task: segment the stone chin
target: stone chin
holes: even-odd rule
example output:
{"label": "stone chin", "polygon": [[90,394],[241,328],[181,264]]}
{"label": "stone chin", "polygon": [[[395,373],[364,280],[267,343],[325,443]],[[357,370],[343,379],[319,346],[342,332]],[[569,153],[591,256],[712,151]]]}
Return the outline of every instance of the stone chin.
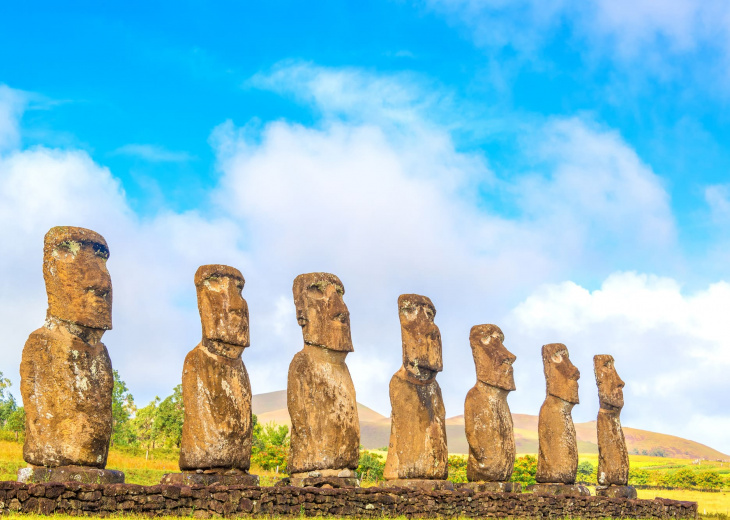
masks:
{"label": "stone chin", "polygon": [[579,404],[578,385],[577,381],[572,384],[564,388],[554,388],[549,390],[547,393],[562,400],[572,404]]}
{"label": "stone chin", "polygon": [[93,310],[89,312],[78,312],[80,305],[65,309],[57,309],[52,306],[48,309],[48,315],[60,320],[74,324],[83,327],[101,330],[112,330],[112,318],[111,307],[105,302],[104,308],[98,305],[89,305]]}
{"label": "stone chin", "polygon": [[623,393],[621,389],[617,389],[612,395],[606,395],[602,393],[599,397],[600,404],[602,408],[611,409],[622,409],[624,405],[624,400]]}
{"label": "stone chin", "polygon": [[343,329],[334,334],[330,330],[330,333],[325,335],[312,334],[304,333],[304,340],[305,344],[322,348],[338,352],[353,352],[354,348],[351,340],[349,328]]}
{"label": "stone chin", "polygon": [[509,372],[504,373],[495,383],[493,386],[509,391],[513,391],[517,389],[516,388],[512,367],[511,366]]}

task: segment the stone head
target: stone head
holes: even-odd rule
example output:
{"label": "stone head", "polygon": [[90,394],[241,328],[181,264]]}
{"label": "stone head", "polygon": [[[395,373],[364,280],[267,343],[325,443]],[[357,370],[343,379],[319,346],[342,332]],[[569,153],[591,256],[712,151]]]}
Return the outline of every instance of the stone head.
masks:
{"label": "stone head", "polygon": [[580,377],[580,372],[572,363],[569,358],[569,354],[566,346],[558,343],[544,345],[542,348],[542,354],[547,387],[547,394],[551,395],[573,404],[579,404],[578,387],[578,381]]}
{"label": "stone head", "polygon": [[490,324],[472,326],[470,333],[470,342],[477,372],[477,379],[482,382],[511,392],[516,389],[513,372],[513,364],[517,357],[504,347],[504,335],[498,326]]}
{"label": "stone head", "polygon": [[249,315],[247,303],[241,294],[245,281],[240,271],[230,266],[215,264],[199,266],[194,278],[197,294],[198,306],[202,325],[203,339],[221,343],[239,348],[229,349],[228,353],[235,357],[240,356],[244,348],[250,346],[249,325]]}
{"label": "stone head", "polygon": [[410,374],[421,380],[430,380],[439,372],[443,370],[442,347],[440,332],[434,321],[436,311],[434,305],[428,297],[412,294],[404,294],[398,297],[399,318],[401,326],[403,357],[403,365]]}
{"label": "stone head", "polygon": [[342,352],[350,352],[354,350],[351,338],[350,317],[347,307],[344,302],[344,286],[338,277],[329,273],[309,273],[296,276],[293,285],[293,293],[296,310],[297,321],[301,327],[305,344]]}
{"label": "stone head", "polygon": [[601,408],[611,410],[620,409],[624,406],[623,388],[625,384],[617,374],[614,363],[614,358],[610,355],[596,355],[594,358],[594,369]]}
{"label": "stone head", "polygon": [[94,329],[108,330],[112,329],[112,288],[110,275],[106,267],[109,251],[105,238],[95,232],[84,228],[60,226],[49,230],[44,239],[43,273],[48,297],[48,315],[67,322]]}

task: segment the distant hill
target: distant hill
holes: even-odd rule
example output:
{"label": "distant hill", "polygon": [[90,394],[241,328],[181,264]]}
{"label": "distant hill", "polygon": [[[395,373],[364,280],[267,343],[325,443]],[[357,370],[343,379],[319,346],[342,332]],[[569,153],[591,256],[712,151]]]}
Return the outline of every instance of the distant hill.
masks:
{"label": "distant hill", "polygon": [[[623,428],[629,452],[636,449],[640,452],[662,449],[668,457],[693,459],[730,460],[729,456],[702,444],[679,437],[636,429],[624,426]],[[363,405],[358,402],[358,411],[361,429],[361,444],[369,450],[388,446],[390,430],[390,419]],[[253,395],[253,411],[257,416],[260,423],[274,422],[291,426],[286,401],[286,390]],[[525,414],[513,414],[515,439],[518,453],[537,453],[538,449],[537,426],[539,417]],[[468,453],[468,447],[465,436],[463,415],[447,418],[447,435],[449,451],[453,453]],[[596,422],[575,423],[579,452],[584,453],[597,453],[596,436]]]}

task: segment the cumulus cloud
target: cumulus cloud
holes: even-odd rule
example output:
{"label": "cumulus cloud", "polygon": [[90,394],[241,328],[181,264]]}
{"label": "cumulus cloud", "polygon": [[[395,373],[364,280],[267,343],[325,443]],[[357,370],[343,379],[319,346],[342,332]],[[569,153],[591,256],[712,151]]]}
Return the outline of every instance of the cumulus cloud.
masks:
{"label": "cumulus cloud", "polygon": [[[508,313],[506,321],[515,341],[530,343],[561,342],[568,346],[573,360],[581,371],[581,404],[573,410],[576,418],[591,421],[598,406],[593,374],[592,355],[609,354],[614,356],[619,373],[626,383],[626,405],[623,415],[624,424],[656,431],[669,432],[708,444],[727,453],[730,449],[724,427],[728,419],[725,403],[716,397],[730,393],[730,383],[726,376],[730,369],[730,342],[728,338],[725,311],[730,303],[730,284],[723,281],[687,294],[675,279],[631,272],[617,272],[605,279],[598,289],[592,291],[572,282],[543,285]],[[530,359],[530,372],[539,371],[539,359]],[[520,370],[520,376],[525,380],[525,371]],[[532,407],[540,400],[532,398]]]}
{"label": "cumulus cloud", "polygon": [[20,141],[19,124],[19,118],[26,104],[26,97],[23,92],[10,88],[6,85],[0,84],[0,152],[11,149],[18,146]]}
{"label": "cumulus cloud", "polygon": [[[578,270],[587,270],[673,248],[674,225],[668,199],[659,179],[615,133],[578,119],[550,121],[533,130],[525,149],[535,170],[503,179],[490,170],[483,157],[457,150],[447,129],[428,120],[419,104],[408,104],[421,87],[400,77],[374,76],[355,70],[336,70],[296,63],[256,77],[256,84],[309,102],[322,117],[315,127],[279,121],[256,129],[227,122],[214,131],[212,142],[218,152],[222,177],[217,199],[226,212],[246,227],[247,245],[255,265],[265,265],[270,275],[271,303],[289,299],[290,282],[297,273],[313,270],[332,270],[345,281],[356,347],[351,366],[362,401],[387,411],[387,381],[400,362],[400,339],[395,304],[398,294],[408,292],[427,293],[436,304],[445,347],[446,366],[455,367],[441,375],[450,414],[459,414],[473,369],[467,337],[471,324],[495,321],[536,284]],[[515,215],[508,219],[483,203],[478,193],[487,193],[487,199],[503,197],[513,202]],[[276,348],[292,355],[299,342],[293,320],[285,344]],[[369,366],[377,361],[389,369],[365,374],[362,355]],[[625,249],[612,247],[619,240],[632,244]],[[449,96],[432,95],[433,104]],[[392,104],[399,97],[405,106]]]}
{"label": "cumulus cloud", "polygon": [[671,78],[686,80],[689,69],[705,78],[719,78],[725,86],[728,79],[725,69],[730,58],[730,5],[722,0],[710,0],[699,2],[688,0],[665,2],[658,0],[592,0],[585,2],[522,0],[507,2],[500,0],[427,0],[426,5],[431,9],[446,16],[449,21],[457,25],[467,27],[477,45],[491,49],[512,48],[536,66],[550,67],[536,58],[553,38],[560,38],[567,48],[577,48],[593,64],[605,60],[640,77],[649,73],[663,80]]}
{"label": "cumulus cloud", "polygon": [[714,222],[720,224],[726,223],[730,217],[730,185],[725,184],[707,186],[704,191],[705,200],[709,208],[711,217]]}
{"label": "cumulus cloud", "polygon": [[[427,116],[450,96],[437,92],[425,97],[423,84],[403,76],[386,76],[293,63],[259,75],[251,83],[307,102],[320,116],[311,127],[285,121],[239,127],[228,121],[215,129],[210,139],[218,158],[220,181],[211,196],[211,213],[162,211],[145,219],[132,212],[118,179],[82,151],[16,147],[0,156],[0,216],[16,225],[0,228],[3,243],[13,245],[0,260],[4,272],[14,273],[0,289],[0,324],[8,333],[4,370],[16,378],[21,347],[28,333],[42,323],[45,307],[40,265],[42,236],[53,224],[79,225],[97,230],[107,238],[111,249],[110,268],[115,290],[114,330],[104,336],[114,362],[140,401],[167,393],[179,381],[183,358],[201,336],[192,277],[198,264],[226,263],[240,268],[247,280],[244,294],[250,306],[252,347],[244,353],[255,393],[285,389],[288,362],[302,344],[291,298],[291,283],[296,275],[314,270],[338,273],[345,285],[356,351],[347,358],[361,402],[388,414],[388,380],[401,363],[400,333],[396,307],[397,295],[411,291],[432,297],[444,341],[445,372],[439,376],[450,416],[462,413],[464,395],[475,379],[467,332],[476,323],[503,323],[510,346],[518,356],[519,389],[513,410],[536,414],[543,392],[538,346],[560,338],[522,325],[520,316],[536,286],[549,281],[572,279],[572,273],[609,273],[617,263],[640,264],[648,256],[674,250],[674,225],[666,192],[655,174],[616,133],[581,119],[553,120],[535,125],[522,149],[531,170],[507,175],[491,170],[484,155],[458,150],[448,129]],[[654,411],[647,414],[666,432],[675,424]],[[508,200],[509,211],[497,211],[488,201]],[[672,380],[651,379],[672,395]],[[585,299],[585,292],[576,289],[568,301]],[[543,311],[546,323],[552,319],[549,307],[532,306]],[[642,381],[630,377],[626,382],[638,389]],[[632,246],[624,249],[614,245],[625,240]],[[600,329],[602,321],[585,324]]]}

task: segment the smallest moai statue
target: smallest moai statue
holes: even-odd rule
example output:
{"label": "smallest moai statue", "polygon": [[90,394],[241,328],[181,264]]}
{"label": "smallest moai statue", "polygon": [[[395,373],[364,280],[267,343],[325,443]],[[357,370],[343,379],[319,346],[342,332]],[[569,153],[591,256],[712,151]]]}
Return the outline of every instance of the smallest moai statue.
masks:
{"label": "smallest moai statue", "polygon": [[539,452],[536,478],[537,484],[527,488],[538,494],[591,496],[587,487],[575,484],[578,462],[577,437],[571,414],[573,407],[579,403],[578,388],[579,370],[571,363],[566,345],[555,343],[542,346],[542,354],[546,384],[546,398],[540,410],[538,425]]}
{"label": "smallest moai statue", "polygon": [[242,352],[250,345],[248,305],[241,295],[245,281],[239,270],[225,265],[203,265],[197,270],[194,279],[202,325],[202,340],[185,358],[182,377],[182,390],[184,409],[184,418],[179,465],[182,473],[165,474],[160,483],[178,485],[237,485],[258,486],[258,476],[249,474],[252,437],[251,389],[248,375],[242,360]]}
{"label": "smallest moai statue", "polygon": [[629,459],[627,448],[619,417],[624,404],[623,389],[624,383],[616,372],[613,356],[607,355],[595,355],[594,360],[594,369],[598,391],[600,405],[597,421],[597,434],[599,455],[597,476],[598,484],[596,491],[596,495],[617,498],[637,498],[636,488],[628,485]]}
{"label": "smallest moai statue", "polygon": [[521,492],[521,484],[509,482],[513,470],[516,452],[512,417],[507,401],[508,394],[515,389],[513,370],[513,364],[517,357],[504,347],[504,335],[498,326],[490,324],[472,326],[470,334],[470,342],[476,368],[477,380],[475,385],[467,394],[465,402],[465,427],[469,450],[467,469],[467,483],[460,485],[481,492]]}

